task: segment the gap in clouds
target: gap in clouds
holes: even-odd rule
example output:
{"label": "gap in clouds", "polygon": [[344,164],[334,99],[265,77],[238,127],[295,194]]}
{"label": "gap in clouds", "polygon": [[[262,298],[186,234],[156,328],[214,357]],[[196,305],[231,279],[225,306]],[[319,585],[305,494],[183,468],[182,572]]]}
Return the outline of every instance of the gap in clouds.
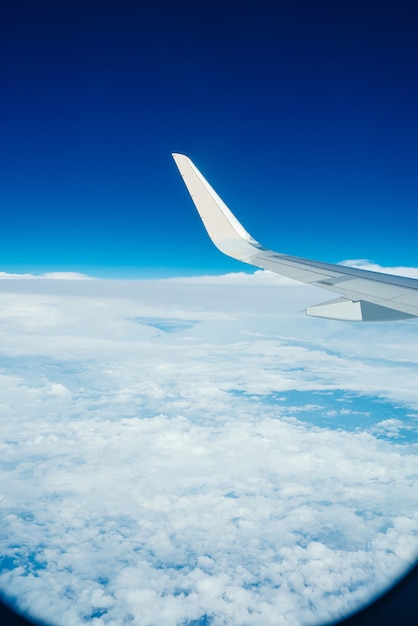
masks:
{"label": "gap in clouds", "polygon": [[281,393],[273,392],[267,395],[247,394],[243,391],[232,389],[228,392],[235,396],[246,396],[249,402],[254,402],[261,406],[280,406],[280,412],[292,416],[296,416],[299,421],[316,426],[352,432],[360,431],[373,433],[376,437],[391,441],[395,439],[398,444],[418,444],[418,412],[412,412],[408,406],[401,406],[374,396],[367,396],[351,393],[338,389],[331,391],[306,391],[290,390]]}
{"label": "gap in clouds", "polygon": [[132,321],[138,324],[141,324],[155,328],[164,332],[177,332],[190,329],[200,322],[195,320],[190,320],[166,318],[156,318],[138,317],[136,318],[132,318]]}

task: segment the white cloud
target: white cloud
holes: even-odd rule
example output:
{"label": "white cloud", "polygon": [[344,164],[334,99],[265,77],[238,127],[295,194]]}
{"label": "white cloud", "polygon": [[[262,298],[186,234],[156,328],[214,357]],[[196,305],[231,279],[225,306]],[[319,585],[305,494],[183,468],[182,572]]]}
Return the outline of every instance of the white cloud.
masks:
{"label": "white cloud", "polygon": [[81,280],[90,279],[90,277],[84,274],[76,272],[50,272],[39,274],[23,273],[25,274],[1,272],[0,270],[0,279],[43,279],[66,280]]}
{"label": "white cloud", "polygon": [[350,266],[362,269],[395,275],[409,277],[414,278],[418,278],[418,268],[401,266],[390,267],[384,266],[377,264],[365,259],[357,259],[353,260],[346,260],[341,262],[342,265]]}
{"label": "white cloud", "polygon": [[1,587],[36,615],[70,626],[86,622],[101,626],[127,623],[176,625],[197,623],[205,614],[210,625],[313,624],[347,612],[384,587],[414,559],[418,549],[417,482],[418,394],[411,382],[418,371],[415,323],[356,326],[305,318],[296,314],[316,290],[307,287],[273,283],[271,277],[257,271],[254,275],[219,277],[209,280],[183,279],[152,281],[87,281],[4,281],[0,289],[0,410],[3,416],[0,476],[3,516]]}
{"label": "white cloud", "polygon": [[190,284],[192,283],[202,285],[212,284],[215,285],[222,285],[227,284],[235,286],[254,285],[282,285],[284,284],[293,286],[300,285],[299,282],[287,277],[279,275],[273,272],[266,270],[256,270],[249,272],[240,272],[217,275],[210,275],[174,278],[170,279],[172,282]]}

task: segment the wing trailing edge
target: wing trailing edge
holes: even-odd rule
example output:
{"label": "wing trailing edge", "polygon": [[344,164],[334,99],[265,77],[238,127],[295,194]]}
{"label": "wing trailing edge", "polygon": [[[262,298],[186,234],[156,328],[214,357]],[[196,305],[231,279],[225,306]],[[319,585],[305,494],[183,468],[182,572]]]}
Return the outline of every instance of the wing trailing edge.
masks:
{"label": "wing trailing edge", "polygon": [[210,238],[220,251],[227,255],[244,262],[317,287],[337,293],[342,297],[306,308],[306,315],[348,321],[389,321],[418,317],[418,280],[350,267],[306,259],[272,251],[264,247],[250,235],[188,157],[174,152],[173,157]]}

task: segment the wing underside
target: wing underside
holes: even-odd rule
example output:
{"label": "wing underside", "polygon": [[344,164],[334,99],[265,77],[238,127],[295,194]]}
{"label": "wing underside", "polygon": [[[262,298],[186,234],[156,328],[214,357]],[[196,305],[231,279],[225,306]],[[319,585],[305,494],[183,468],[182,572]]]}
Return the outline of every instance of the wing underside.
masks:
{"label": "wing underside", "polygon": [[276,252],[266,248],[252,238],[188,157],[180,154],[172,155],[205,227],[214,244],[225,254],[241,261],[320,288],[335,292],[339,297],[321,304],[306,308],[306,315],[351,321],[384,321],[405,319],[418,316],[418,280],[355,268],[315,261]]}

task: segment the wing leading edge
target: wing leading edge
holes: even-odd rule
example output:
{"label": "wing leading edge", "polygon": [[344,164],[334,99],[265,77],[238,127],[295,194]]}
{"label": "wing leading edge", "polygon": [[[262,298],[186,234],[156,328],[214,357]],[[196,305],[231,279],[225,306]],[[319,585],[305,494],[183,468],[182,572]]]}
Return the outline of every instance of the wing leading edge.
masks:
{"label": "wing leading edge", "polygon": [[306,315],[349,321],[384,321],[405,319],[418,316],[418,280],[300,258],[269,250],[253,239],[214,190],[189,158],[180,154],[172,155],[205,227],[214,244],[225,254],[241,261],[311,285],[337,293],[341,297],[306,308]]}

